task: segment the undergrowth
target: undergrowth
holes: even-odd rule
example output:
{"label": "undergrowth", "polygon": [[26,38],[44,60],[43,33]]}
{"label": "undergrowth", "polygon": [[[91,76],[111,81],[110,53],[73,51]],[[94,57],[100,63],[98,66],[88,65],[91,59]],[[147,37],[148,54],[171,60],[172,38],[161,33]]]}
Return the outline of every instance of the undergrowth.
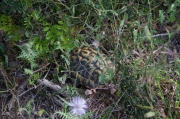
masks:
{"label": "undergrowth", "polygon": [[[180,84],[179,80],[180,72],[180,61],[177,52],[176,57],[169,59],[168,54],[170,49],[172,35],[180,28],[180,0],[164,0],[160,1],[156,0],[151,0],[147,1],[143,0],[138,1],[102,0],[73,0],[44,0],[40,1],[28,0],[17,1],[7,0],[2,0],[0,7],[0,31],[2,31],[0,39],[0,64],[6,65],[8,69],[8,61],[10,56],[7,52],[15,52],[16,58],[22,62],[27,62],[26,66],[22,66],[26,74],[30,75],[29,83],[33,86],[37,86],[37,79],[41,77],[43,73],[38,73],[34,71],[39,69],[40,61],[46,60],[51,63],[53,68],[52,75],[54,83],[60,82],[61,86],[64,86],[60,92],[65,92],[68,99],[75,95],[84,95],[81,90],[74,87],[65,86],[64,80],[59,80],[64,76],[64,72],[68,70],[69,60],[69,53],[73,48],[82,46],[82,44],[87,44],[93,40],[97,40],[101,42],[100,50],[107,55],[113,55],[116,67],[115,77],[112,82],[117,86],[116,92],[112,94],[115,99],[101,99],[103,97],[93,96],[100,100],[104,100],[108,102],[108,106],[100,113],[96,114],[97,107],[92,104],[90,109],[93,115],[85,115],[87,119],[95,117],[103,119],[110,118],[123,117],[140,119],[149,117],[157,119],[161,118],[172,119],[176,119],[180,118],[179,108],[180,106],[179,94]],[[40,110],[45,113],[38,114],[43,118],[43,114],[51,118],[56,115],[62,118],[66,119],[75,118],[66,111],[55,111],[52,117],[48,112]],[[24,107],[19,109],[20,112],[25,111],[30,119],[32,108],[29,101]],[[48,96],[48,94],[41,94],[44,96]],[[12,49],[17,46],[18,49]],[[94,98],[90,96],[86,98]],[[55,64],[57,67],[53,67]]]}

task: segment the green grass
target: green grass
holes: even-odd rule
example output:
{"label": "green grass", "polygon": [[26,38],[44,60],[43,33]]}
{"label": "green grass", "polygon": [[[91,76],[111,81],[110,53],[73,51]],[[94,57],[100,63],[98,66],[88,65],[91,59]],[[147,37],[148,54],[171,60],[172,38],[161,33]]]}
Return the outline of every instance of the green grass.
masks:
{"label": "green grass", "polygon": [[[150,117],[156,119],[164,118],[167,119],[176,119],[180,118],[179,107],[180,107],[179,96],[179,91],[180,61],[178,56],[170,61],[168,60],[167,51],[170,47],[171,37],[175,31],[179,29],[180,25],[180,19],[177,17],[180,13],[179,9],[180,5],[180,0],[161,1],[155,0],[142,0],[129,2],[125,0],[83,0],[80,2],[77,0],[69,0],[65,2],[50,0],[42,1],[24,0],[20,2],[8,0],[3,0],[0,6],[0,30],[3,31],[3,43],[0,47],[0,64],[4,65],[8,70],[8,60],[12,57],[3,49],[7,48],[10,53],[14,53],[16,59],[22,63],[19,68],[29,71],[32,78],[30,80],[32,86],[36,86],[37,82],[35,78],[43,77],[44,72],[46,72],[49,67],[39,71],[38,73],[34,71],[37,70],[43,65],[42,61],[48,62],[52,63],[53,71],[49,73],[52,81],[59,84],[63,87],[60,92],[66,95],[66,100],[75,95],[80,95],[88,99],[90,106],[88,111],[92,112],[86,117],[91,118],[96,114],[94,117],[102,119],[119,117],[136,118],[138,119]],[[83,44],[87,44],[88,39],[92,39],[100,41],[101,45],[100,50],[111,57],[115,56],[116,74],[113,82],[116,86],[116,92],[109,97],[108,91],[99,91],[91,96],[84,95],[84,89],[79,89],[68,84],[63,84],[65,73],[69,71],[69,53],[74,47],[78,47]],[[69,114],[65,107],[61,107],[62,113],[54,109],[54,114],[59,114],[65,118],[69,116]],[[25,106],[23,108],[17,107],[27,112],[30,117],[32,108]],[[48,89],[41,89],[43,94],[37,96],[46,98],[49,94],[43,93],[44,90],[48,92]],[[49,113],[46,109],[45,113],[50,117]],[[24,46],[30,46],[28,51]],[[95,104],[94,100],[98,100],[100,102]],[[166,37],[159,37],[166,33]],[[43,118],[43,114],[38,115]]]}

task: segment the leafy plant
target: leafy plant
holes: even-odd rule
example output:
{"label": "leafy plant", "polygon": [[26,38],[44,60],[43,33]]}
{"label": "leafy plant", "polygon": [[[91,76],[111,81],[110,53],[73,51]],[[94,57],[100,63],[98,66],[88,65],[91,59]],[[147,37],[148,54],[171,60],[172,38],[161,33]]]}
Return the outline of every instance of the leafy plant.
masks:
{"label": "leafy plant", "polygon": [[28,73],[30,77],[29,77],[28,81],[30,85],[35,85],[35,83],[39,78],[40,80],[40,76],[42,76],[38,73],[34,73],[32,70],[26,69],[24,69],[24,71],[27,75]]}
{"label": "leafy plant", "polygon": [[37,67],[38,66],[35,59],[40,57],[41,52],[39,51],[35,51],[33,48],[33,42],[29,42],[29,43],[22,45],[23,46],[17,45],[21,50],[21,54],[17,57],[22,59],[24,60],[29,62],[28,63],[30,64],[31,69],[33,69]]}
{"label": "leafy plant", "polygon": [[27,103],[24,108],[20,108],[19,111],[22,112],[23,112],[23,111],[27,113],[30,119],[31,112],[33,107],[34,106],[32,106],[34,102],[33,98],[32,100],[31,98]]}
{"label": "leafy plant", "polygon": [[44,31],[46,35],[45,40],[38,39],[34,39],[35,45],[36,50],[41,50],[39,51],[45,50],[43,51],[49,52],[50,50],[61,49],[66,50],[71,49],[75,46],[74,45],[72,42],[74,41],[73,38],[70,37],[69,30],[68,26],[64,26],[66,25],[61,21],[59,21],[58,24],[57,24],[50,26],[45,27],[43,31]]}
{"label": "leafy plant", "polygon": [[20,35],[18,31],[18,26],[14,25],[12,20],[10,16],[2,15],[0,15],[0,27],[1,25],[0,30],[1,30],[8,34],[9,41],[13,42],[14,41],[20,40]]}
{"label": "leafy plant", "polygon": [[172,3],[171,4],[168,10],[168,13],[170,13],[170,16],[168,20],[170,22],[172,22],[177,21],[180,25],[180,1],[178,0],[176,0]]}

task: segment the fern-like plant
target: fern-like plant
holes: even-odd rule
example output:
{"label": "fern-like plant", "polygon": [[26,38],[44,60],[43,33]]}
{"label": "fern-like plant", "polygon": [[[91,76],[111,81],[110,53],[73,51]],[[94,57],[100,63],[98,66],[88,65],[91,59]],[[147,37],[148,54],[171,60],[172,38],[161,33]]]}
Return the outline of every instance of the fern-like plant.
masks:
{"label": "fern-like plant", "polygon": [[22,45],[23,46],[17,45],[21,50],[21,54],[17,57],[23,59],[23,60],[28,61],[29,65],[30,64],[31,69],[33,69],[37,67],[38,66],[35,60],[37,57],[38,59],[41,53],[39,52],[41,51],[35,51],[33,48],[33,42],[29,42],[29,43]]}

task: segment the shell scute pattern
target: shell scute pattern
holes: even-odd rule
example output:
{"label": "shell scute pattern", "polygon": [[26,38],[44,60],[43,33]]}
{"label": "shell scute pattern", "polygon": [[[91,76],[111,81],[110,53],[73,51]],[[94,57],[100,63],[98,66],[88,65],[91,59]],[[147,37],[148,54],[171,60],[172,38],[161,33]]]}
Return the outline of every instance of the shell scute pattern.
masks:
{"label": "shell scute pattern", "polygon": [[106,59],[103,54],[101,54],[97,51],[95,47],[91,46],[84,46],[86,47],[76,48],[72,51],[71,50],[70,57],[71,59],[70,64],[70,68],[72,77],[76,79],[75,83],[77,87],[80,84],[88,88],[93,88],[97,87],[99,83],[99,79],[98,79],[100,75],[103,71],[105,69],[105,65],[109,64],[108,63],[106,60]]}

